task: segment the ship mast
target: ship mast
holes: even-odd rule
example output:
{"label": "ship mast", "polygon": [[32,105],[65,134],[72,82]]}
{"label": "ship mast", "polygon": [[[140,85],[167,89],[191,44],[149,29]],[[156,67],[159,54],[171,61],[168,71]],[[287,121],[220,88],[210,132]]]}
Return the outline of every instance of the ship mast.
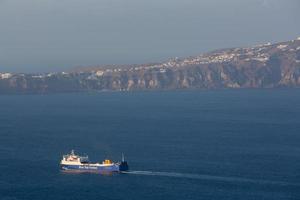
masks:
{"label": "ship mast", "polygon": [[122,162],[126,161],[125,160],[123,152],[122,155]]}

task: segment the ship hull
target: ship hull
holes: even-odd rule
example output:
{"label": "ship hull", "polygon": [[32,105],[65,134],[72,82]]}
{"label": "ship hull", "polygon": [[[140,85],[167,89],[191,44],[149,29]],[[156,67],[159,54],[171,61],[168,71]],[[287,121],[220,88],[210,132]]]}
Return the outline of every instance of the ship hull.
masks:
{"label": "ship hull", "polygon": [[101,166],[83,165],[68,165],[62,164],[61,166],[61,170],[69,171],[73,171],[92,172],[119,172],[120,170],[119,164],[118,166],[117,164],[106,166]]}

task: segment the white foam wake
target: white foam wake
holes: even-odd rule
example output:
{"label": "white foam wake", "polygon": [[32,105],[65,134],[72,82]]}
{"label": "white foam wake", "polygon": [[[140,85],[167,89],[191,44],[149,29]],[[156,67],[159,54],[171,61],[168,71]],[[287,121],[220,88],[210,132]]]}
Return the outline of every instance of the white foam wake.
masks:
{"label": "white foam wake", "polygon": [[293,186],[300,187],[300,184],[280,181],[274,181],[264,180],[252,179],[236,177],[226,177],[209,175],[199,174],[178,173],[174,172],[167,172],[147,171],[126,171],[128,172],[123,172],[121,173],[137,175],[154,176],[160,176],[171,177],[180,178],[195,179],[211,181],[226,182],[244,183],[272,185],[287,186]]}

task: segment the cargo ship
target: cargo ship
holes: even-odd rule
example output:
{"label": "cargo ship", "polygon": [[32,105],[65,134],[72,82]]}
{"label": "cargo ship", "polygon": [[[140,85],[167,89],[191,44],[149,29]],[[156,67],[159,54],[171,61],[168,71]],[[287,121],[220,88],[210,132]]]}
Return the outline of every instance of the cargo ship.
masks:
{"label": "cargo ship", "polygon": [[122,153],[122,161],[120,162],[115,163],[110,160],[105,160],[101,163],[91,163],[89,160],[88,156],[80,156],[75,154],[74,150],[72,150],[70,154],[64,155],[60,163],[60,166],[61,170],[65,171],[74,172],[90,172],[107,173],[118,172],[127,171],[129,168],[127,163],[124,158],[124,156]]}

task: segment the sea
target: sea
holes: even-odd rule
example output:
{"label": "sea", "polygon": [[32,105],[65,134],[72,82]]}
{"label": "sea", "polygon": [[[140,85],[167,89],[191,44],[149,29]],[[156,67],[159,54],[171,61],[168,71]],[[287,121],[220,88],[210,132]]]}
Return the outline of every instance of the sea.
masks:
{"label": "sea", "polygon": [[[37,95],[0,95],[0,200],[102,200],[192,200],[196,199],[215,200],[279,200],[300,199],[300,89],[244,89],[238,90],[131,92],[102,92]],[[59,164],[63,154],[69,153],[73,149],[79,154],[88,155],[91,161],[100,162],[105,159],[120,161],[123,152],[131,170],[124,173],[105,174],[67,173],[60,171]]]}

